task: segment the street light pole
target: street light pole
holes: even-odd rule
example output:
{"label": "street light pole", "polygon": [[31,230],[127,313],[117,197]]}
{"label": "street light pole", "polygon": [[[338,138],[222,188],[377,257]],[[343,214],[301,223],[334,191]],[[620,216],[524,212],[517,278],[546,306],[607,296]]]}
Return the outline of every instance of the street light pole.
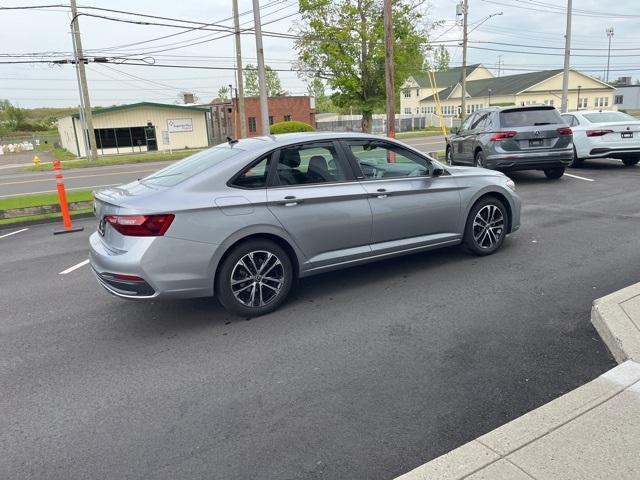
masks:
{"label": "street light pole", "polygon": [[579,112],[580,108],[580,97],[581,85],[578,85],[577,90],[577,109]]}
{"label": "street light pole", "polygon": [[235,38],[236,62],[237,74],[237,95],[236,93],[240,130],[239,132],[235,132],[236,137],[245,138],[247,136],[244,98],[243,77],[243,68],[241,50],[241,43],[238,6],[238,0],[233,0],[233,9]]}
{"label": "street light pole", "polygon": [[608,47],[607,64],[605,80],[607,83],[609,80],[610,58],[610,54],[612,37],[614,36],[614,27],[610,27],[606,29],[606,33],[608,38]]}
{"label": "street light pole", "polygon": [[466,97],[467,55],[468,29],[468,0],[463,0],[462,8],[463,20],[463,52],[461,76],[461,121],[463,122],[466,116]]}
{"label": "street light pole", "polygon": [[490,87],[488,90],[488,107],[492,106],[491,105],[491,96],[492,90]]}
{"label": "street light pole", "polygon": [[566,24],[565,43],[564,68],[562,87],[561,112],[566,114],[568,107],[568,89],[570,69],[570,57],[571,35],[572,0],[567,0]]}
{"label": "street light pole", "polygon": [[262,135],[269,135],[270,133],[267,89],[265,75],[264,52],[262,40],[259,0],[253,0],[253,7],[254,23],[256,46],[257,53],[258,75],[260,95],[261,127]]}

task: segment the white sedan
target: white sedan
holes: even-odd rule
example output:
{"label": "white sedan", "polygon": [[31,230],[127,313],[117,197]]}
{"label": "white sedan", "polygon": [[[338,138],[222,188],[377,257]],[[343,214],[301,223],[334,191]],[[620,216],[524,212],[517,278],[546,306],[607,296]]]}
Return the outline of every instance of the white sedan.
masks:
{"label": "white sedan", "polygon": [[574,154],[573,167],[579,166],[584,160],[594,158],[613,158],[622,160],[625,166],[632,166],[640,162],[640,120],[619,111],[577,111],[563,114],[562,117],[571,128],[573,132]]}

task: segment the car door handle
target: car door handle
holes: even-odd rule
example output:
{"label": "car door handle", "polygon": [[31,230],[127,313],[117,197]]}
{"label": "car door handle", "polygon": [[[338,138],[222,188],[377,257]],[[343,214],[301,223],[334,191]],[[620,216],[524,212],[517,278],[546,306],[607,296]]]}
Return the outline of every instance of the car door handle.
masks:
{"label": "car door handle", "polygon": [[383,188],[378,188],[380,189],[377,189],[378,194],[376,194],[376,197],[382,199],[389,197],[387,196],[389,195],[385,193],[387,190]]}
{"label": "car door handle", "polygon": [[285,205],[283,206],[290,207],[297,206],[298,204],[303,202],[303,200],[299,199],[298,198],[297,200],[295,196],[288,196],[284,197],[285,202],[280,202],[280,205]]}

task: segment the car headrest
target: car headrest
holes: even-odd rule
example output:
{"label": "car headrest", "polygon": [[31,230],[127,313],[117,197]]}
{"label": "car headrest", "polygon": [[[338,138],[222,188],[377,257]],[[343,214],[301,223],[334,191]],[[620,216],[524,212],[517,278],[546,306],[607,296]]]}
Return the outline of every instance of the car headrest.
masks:
{"label": "car headrest", "polygon": [[280,164],[290,168],[296,168],[300,165],[301,161],[299,151],[296,149],[284,149],[280,160]]}
{"label": "car headrest", "polygon": [[309,163],[309,170],[322,171],[328,171],[328,165],[327,161],[324,157],[319,155],[315,155],[310,158]]}

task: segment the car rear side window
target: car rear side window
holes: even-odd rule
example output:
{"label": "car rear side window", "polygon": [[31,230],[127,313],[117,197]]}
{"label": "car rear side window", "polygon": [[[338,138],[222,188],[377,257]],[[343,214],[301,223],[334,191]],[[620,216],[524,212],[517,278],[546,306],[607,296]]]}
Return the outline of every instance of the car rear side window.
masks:
{"label": "car rear side window", "polygon": [[225,146],[212,148],[199,152],[180,161],[172,164],[142,179],[140,183],[147,183],[160,186],[173,186],[225,160],[243,151]]}
{"label": "car rear side window", "polygon": [[248,189],[255,189],[266,188],[270,163],[271,155],[268,156],[249,167],[244,171],[233,181],[232,185],[238,187]]}
{"label": "car rear side window", "polygon": [[500,121],[501,127],[520,127],[537,126],[555,124],[560,124],[564,123],[558,111],[554,108],[544,108],[532,109],[516,109],[500,112]]}
{"label": "car rear side window", "polygon": [[294,185],[339,182],[347,180],[345,169],[337,154],[334,146],[330,143],[310,143],[308,144],[283,148],[280,152],[277,168],[277,176],[279,185]]}

